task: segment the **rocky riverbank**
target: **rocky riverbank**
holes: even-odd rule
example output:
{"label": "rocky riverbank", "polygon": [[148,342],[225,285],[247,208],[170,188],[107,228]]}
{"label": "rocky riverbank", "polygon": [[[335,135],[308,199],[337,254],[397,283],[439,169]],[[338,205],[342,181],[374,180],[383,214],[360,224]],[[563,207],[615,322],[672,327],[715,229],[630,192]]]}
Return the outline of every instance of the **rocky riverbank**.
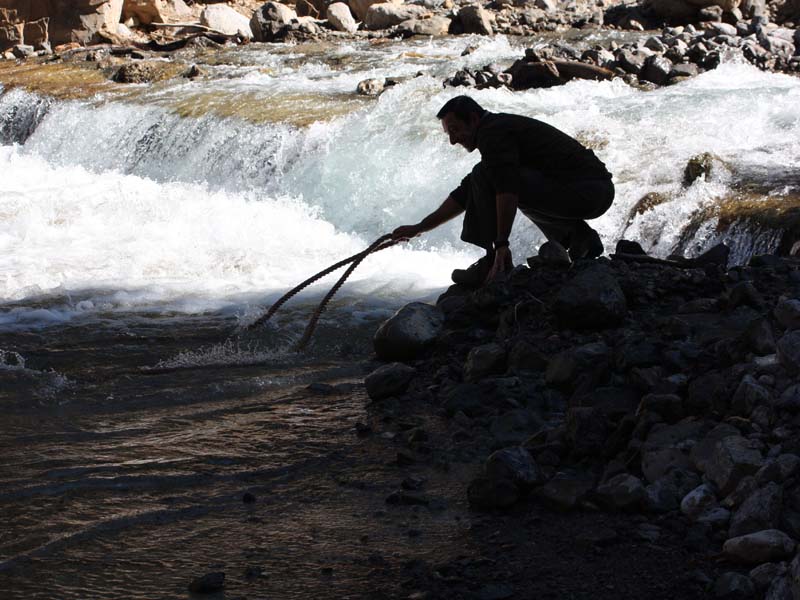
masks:
{"label": "rocky riverbank", "polygon": [[[504,281],[473,291],[454,286],[439,298],[436,306],[413,304],[402,309],[376,332],[375,349],[386,363],[365,379],[374,412],[390,425],[410,407],[439,415],[446,424],[446,437],[432,442],[424,430],[412,427],[394,437],[400,462],[429,461],[445,447],[465,461],[473,461],[473,480],[463,491],[474,509],[501,517],[509,509],[520,523],[541,510],[628,515],[633,537],[653,544],[677,534],[688,551],[686,593],[673,589],[676,596],[691,597],[690,588],[698,583],[718,598],[800,599],[800,445],[800,261],[792,257],[755,256],[746,267],[727,268],[728,249],[721,245],[692,260],[674,256],[665,261],[644,255],[637,243],[620,241],[612,257],[572,264],[562,250],[549,244]],[[400,492],[388,502],[414,503],[415,492]]]}

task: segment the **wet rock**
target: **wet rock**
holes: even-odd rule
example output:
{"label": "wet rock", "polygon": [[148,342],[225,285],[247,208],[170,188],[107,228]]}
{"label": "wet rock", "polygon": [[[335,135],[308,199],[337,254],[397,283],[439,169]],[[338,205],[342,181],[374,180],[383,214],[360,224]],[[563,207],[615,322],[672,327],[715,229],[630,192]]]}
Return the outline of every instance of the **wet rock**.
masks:
{"label": "wet rock", "polygon": [[600,329],[618,326],[623,321],[627,313],[627,305],[625,297],[616,279],[608,268],[594,265],[587,268],[563,285],[556,297],[553,309],[561,327],[581,329]]}
{"label": "wet rock", "polygon": [[714,583],[714,594],[716,598],[735,600],[746,600],[752,598],[755,594],[755,586],[749,577],[736,572],[727,572],[720,576]]}
{"label": "wet rock", "polygon": [[113,76],[113,80],[119,83],[138,84],[145,83],[149,83],[170,77],[175,69],[174,65],[160,61],[139,61],[122,65]]}
{"label": "wet rock", "polygon": [[240,35],[244,38],[251,39],[253,35],[249,19],[243,15],[227,5],[211,5],[204,8],[201,14],[201,24],[227,35]]}
{"label": "wet rock", "polygon": [[417,371],[414,368],[401,363],[395,362],[380,367],[368,375],[365,379],[365,384],[368,395],[373,400],[379,400],[404,393],[415,376]]}
{"label": "wet rock", "polygon": [[714,170],[720,162],[719,158],[710,153],[702,153],[689,159],[684,171],[684,185],[689,186],[700,177],[707,178]]}
{"label": "wet rock", "polygon": [[656,55],[649,57],[645,60],[644,65],[639,75],[640,79],[651,82],[657,85],[664,85],[667,81],[673,69],[673,63],[666,57]]}
{"label": "wet rock", "polygon": [[632,510],[637,510],[640,506],[644,497],[644,486],[639,478],[627,473],[622,473],[613,477],[604,483],[599,485],[595,493],[599,502],[608,509],[625,511]]}
{"label": "wet rock", "polygon": [[782,488],[777,483],[770,483],[749,496],[733,515],[729,531],[730,537],[736,537],[767,529],[774,529],[779,525],[781,517],[783,498]]}
{"label": "wet rock", "polygon": [[442,312],[434,306],[417,302],[406,305],[380,326],[374,337],[373,342],[376,353],[381,360],[389,361],[400,360],[409,360],[418,356],[428,348],[436,339],[442,327],[444,319]]}
{"label": "wet rock", "polygon": [[481,509],[500,509],[509,507],[516,503],[519,499],[519,491],[516,485],[511,481],[507,479],[497,479],[481,476],[473,480],[469,485],[467,490],[468,500],[471,506]]}
{"label": "wet rock", "polygon": [[781,337],[777,344],[777,356],[780,363],[788,372],[794,375],[800,374],[800,330],[796,330],[788,333]]}
{"label": "wet rock", "polygon": [[503,347],[495,343],[490,343],[473,348],[468,355],[464,367],[464,376],[467,381],[476,381],[488,375],[502,372],[505,368],[506,353]]}
{"label": "wet rock", "polygon": [[755,474],[763,464],[763,459],[760,452],[754,443],[742,437],[732,436],[723,439],[718,442],[706,468],[705,473],[708,478],[720,491],[722,495],[726,495],[733,491],[738,483],[744,476]]}
{"label": "wet rock", "polygon": [[475,4],[462,7],[458,12],[457,17],[463,29],[463,33],[472,33],[482,35],[493,35],[493,30],[489,13],[480,6]]}
{"label": "wet rock", "polygon": [[372,4],[368,9],[364,21],[365,26],[371,30],[385,29],[399,24],[410,19],[420,18],[427,13],[426,9],[422,7],[413,5],[397,4],[390,2]]}
{"label": "wet rock", "polygon": [[219,592],[224,588],[225,574],[224,572],[211,572],[195,579],[189,584],[188,588],[192,593],[201,594],[209,594]]}
{"label": "wet rock", "polygon": [[747,565],[756,565],[766,562],[785,560],[793,555],[796,545],[795,541],[781,531],[774,529],[769,529],[729,539],[723,544],[723,555],[730,560]]}
{"label": "wet rock", "polygon": [[385,89],[385,79],[371,78],[359,82],[355,91],[360,95],[373,96],[379,96]]}
{"label": "wet rock", "polygon": [[485,470],[487,477],[496,480],[504,479],[512,482],[524,491],[542,483],[543,479],[542,473],[532,456],[524,447],[512,447],[499,450],[490,455],[485,465]]}
{"label": "wet rock", "polygon": [[327,7],[326,17],[328,21],[336,30],[346,32],[351,34],[356,32],[358,27],[348,5],[343,2],[334,2]]}
{"label": "wet rock", "polygon": [[788,330],[800,329],[800,300],[794,299],[786,299],[779,302],[774,311],[775,317],[782,327]]}
{"label": "wet rock", "polygon": [[593,481],[590,476],[580,473],[558,473],[549,481],[535,491],[536,497],[544,504],[558,510],[570,510],[576,507],[593,489]]}

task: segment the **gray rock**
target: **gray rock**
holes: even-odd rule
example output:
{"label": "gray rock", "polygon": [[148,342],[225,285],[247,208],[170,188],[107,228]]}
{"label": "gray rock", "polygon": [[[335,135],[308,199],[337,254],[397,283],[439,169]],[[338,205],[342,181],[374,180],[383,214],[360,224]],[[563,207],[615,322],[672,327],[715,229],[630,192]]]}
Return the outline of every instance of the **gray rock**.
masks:
{"label": "gray rock", "polygon": [[673,69],[673,63],[667,58],[663,56],[652,56],[647,58],[639,75],[639,78],[653,83],[657,85],[662,85],[666,83]]}
{"label": "gray rock", "polygon": [[451,25],[451,19],[443,16],[438,16],[434,15],[429,18],[424,18],[420,19],[414,18],[403,22],[398,25],[398,32],[405,33],[411,35],[431,36],[435,37],[447,35]]}
{"label": "gray rock", "polygon": [[22,44],[18,44],[12,47],[11,51],[14,56],[19,59],[24,59],[34,55],[35,53],[35,49],[33,46]]}
{"label": "gray rock", "polygon": [[639,51],[633,51],[626,49],[621,49],[616,55],[616,59],[620,66],[627,72],[638,76],[641,72],[649,55]]}
{"label": "gray rock", "polygon": [[800,374],[800,330],[787,332],[777,343],[777,356],[780,363],[789,373],[795,375]]}
{"label": "gray rock", "polygon": [[777,483],[770,483],[749,496],[733,515],[729,531],[730,537],[736,537],[767,529],[774,529],[780,524],[783,500],[783,490]]}
{"label": "gray rock", "polygon": [[458,12],[458,18],[465,33],[471,33],[483,35],[493,35],[493,30],[489,13],[478,4],[463,6]]}
{"label": "gray rock", "polygon": [[298,18],[294,10],[279,2],[270,1],[265,3],[254,12],[250,22],[250,27],[252,31],[254,40],[260,42],[270,42],[274,41],[280,32],[294,20]]}
{"label": "gray rock", "polygon": [[367,392],[370,398],[374,400],[379,400],[404,393],[416,374],[416,369],[401,363],[394,362],[380,367],[368,375],[365,379],[365,384]]}
{"label": "gray rock", "polygon": [[774,311],[775,317],[781,326],[788,330],[800,329],[800,300],[794,299],[784,299],[778,303]]}
{"label": "gray rock", "polygon": [[733,396],[732,403],[732,410],[734,414],[744,417],[749,417],[752,412],[757,406],[764,405],[769,405],[772,397],[771,392],[758,383],[756,379],[750,375],[745,375]]}
{"label": "gray rock", "polygon": [[746,600],[752,598],[755,594],[755,586],[749,577],[736,572],[727,572],[720,576],[714,583],[714,594],[716,598],[735,600]]}
{"label": "gray rock", "polygon": [[737,36],[737,31],[735,26],[727,23],[719,22],[711,22],[707,24],[706,37],[714,37],[720,35]]}
{"label": "gray rock", "polygon": [[708,484],[702,484],[690,492],[682,499],[680,507],[682,513],[693,519],[695,519],[715,506],[717,502],[713,489]]}
{"label": "gray rock", "polygon": [[543,486],[537,489],[535,494],[540,501],[552,508],[560,510],[570,510],[576,507],[589,493],[594,487],[592,479],[588,475],[577,473],[573,474],[563,473],[558,473]]}
{"label": "gray rock", "polygon": [[672,70],[670,74],[671,77],[693,77],[699,74],[699,69],[697,65],[693,63],[682,63],[678,64],[674,64]]}
{"label": "gray rock", "polygon": [[756,565],[766,562],[771,562],[788,559],[793,555],[796,545],[795,541],[781,531],[774,529],[769,529],[729,539],[723,544],[723,553],[724,557],[736,562],[747,565]]}
{"label": "gray rock", "polygon": [[627,305],[625,296],[609,268],[598,265],[594,265],[587,268],[563,285],[554,302],[553,310],[561,326],[580,329],[599,329],[617,326],[623,321],[627,313]]}
{"label": "gray rock", "polygon": [[667,48],[666,44],[662,41],[660,37],[656,36],[651,36],[645,41],[644,46],[647,48],[655,52],[661,53],[666,52]]}
{"label": "gray rock", "polygon": [[755,474],[763,464],[763,459],[760,452],[754,443],[742,437],[732,436],[723,439],[718,442],[706,468],[705,473],[708,478],[720,491],[721,495],[727,495],[735,489],[738,483],[744,476]]}
{"label": "gray rock", "polygon": [[347,4],[343,2],[334,2],[327,7],[327,12],[326,17],[328,21],[336,30],[351,33],[357,32],[357,24]]}
{"label": "gray rock", "polygon": [[485,465],[486,476],[492,479],[505,479],[511,481],[523,490],[527,490],[543,482],[543,477],[541,471],[532,456],[524,447],[512,447],[499,450],[490,455]]}
{"label": "gray rock", "polygon": [[602,505],[611,510],[620,510],[624,511],[637,510],[641,505],[644,495],[644,487],[642,482],[639,478],[627,473],[622,473],[615,476],[598,486],[595,492],[598,500]]}
{"label": "gray rock", "polygon": [[365,26],[371,30],[385,29],[399,24],[410,19],[419,18],[428,13],[424,7],[412,5],[398,4],[391,2],[385,2],[371,5],[368,9],[364,21]]}
{"label": "gray rock", "polygon": [[551,240],[544,243],[538,250],[538,262],[555,266],[559,266],[568,267],[572,262],[566,249],[561,244],[556,241]]}
{"label": "gray rock", "polygon": [[427,304],[416,302],[404,306],[380,326],[374,337],[373,342],[376,353],[381,360],[389,361],[413,359],[418,356],[437,339],[443,325],[444,319],[443,314],[437,307]]}
{"label": "gray rock", "polygon": [[490,343],[473,348],[468,355],[464,367],[464,376],[466,381],[476,381],[490,374],[496,374],[505,370],[506,356],[506,352],[504,348],[496,343]]}

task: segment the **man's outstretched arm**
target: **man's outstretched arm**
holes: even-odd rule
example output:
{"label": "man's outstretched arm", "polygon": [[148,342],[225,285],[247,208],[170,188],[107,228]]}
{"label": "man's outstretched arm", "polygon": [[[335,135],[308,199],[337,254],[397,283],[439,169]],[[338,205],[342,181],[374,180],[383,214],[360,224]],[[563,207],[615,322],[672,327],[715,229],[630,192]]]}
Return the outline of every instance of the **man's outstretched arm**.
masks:
{"label": "man's outstretched arm", "polygon": [[400,226],[392,232],[393,239],[410,239],[422,233],[432,230],[455,217],[464,212],[464,208],[453,199],[451,195],[434,211],[417,224]]}

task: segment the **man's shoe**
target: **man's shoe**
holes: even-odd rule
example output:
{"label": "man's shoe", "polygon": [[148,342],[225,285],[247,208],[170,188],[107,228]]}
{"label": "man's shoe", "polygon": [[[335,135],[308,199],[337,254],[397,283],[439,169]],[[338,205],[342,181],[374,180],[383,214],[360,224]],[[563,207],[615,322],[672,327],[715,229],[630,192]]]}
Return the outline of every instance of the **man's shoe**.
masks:
{"label": "man's shoe", "polygon": [[574,261],[580,259],[593,259],[603,255],[604,247],[598,233],[592,228],[585,224],[585,229],[573,235],[568,251],[570,258]]}
{"label": "man's shoe", "polygon": [[455,269],[452,273],[451,278],[454,283],[474,287],[480,287],[484,282],[494,263],[494,255],[487,255],[477,261],[465,269]]}

